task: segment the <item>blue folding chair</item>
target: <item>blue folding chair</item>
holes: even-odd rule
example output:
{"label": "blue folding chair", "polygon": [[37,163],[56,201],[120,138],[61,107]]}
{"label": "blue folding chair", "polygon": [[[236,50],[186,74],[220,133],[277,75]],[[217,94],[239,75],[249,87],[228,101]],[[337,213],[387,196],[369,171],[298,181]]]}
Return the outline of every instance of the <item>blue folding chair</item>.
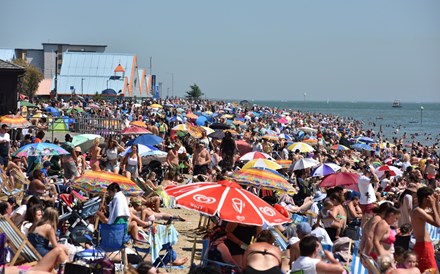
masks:
{"label": "blue folding chair", "polygon": [[125,251],[125,245],[129,239],[127,233],[127,224],[100,224],[98,228],[99,232],[99,248],[106,252],[112,253],[121,254],[121,261],[124,268],[127,266],[127,257]]}

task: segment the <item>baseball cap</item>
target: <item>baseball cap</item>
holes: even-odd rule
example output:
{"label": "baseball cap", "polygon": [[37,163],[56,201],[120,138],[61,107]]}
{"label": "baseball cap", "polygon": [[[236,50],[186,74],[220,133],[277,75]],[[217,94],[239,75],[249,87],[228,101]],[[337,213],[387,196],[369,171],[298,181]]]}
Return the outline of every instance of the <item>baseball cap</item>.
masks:
{"label": "baseball cap", "polygon": [[306,235],[311,233],[311,227],[309,223],[305,222],[302,222],[300,223],[296,226],[297,230],[297,234],[298,232],[303,234]]}

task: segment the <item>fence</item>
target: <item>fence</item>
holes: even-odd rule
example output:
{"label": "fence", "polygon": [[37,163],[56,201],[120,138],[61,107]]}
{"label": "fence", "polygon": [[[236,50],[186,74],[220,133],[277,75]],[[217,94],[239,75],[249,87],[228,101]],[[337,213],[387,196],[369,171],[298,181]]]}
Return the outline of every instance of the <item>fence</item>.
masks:
{"label": "fence", "polygon": [[98,134],[104,137],[107,137],[111,135],[115,135],[120,134],[123,128],[123,124],[121,119],[110,118],[106,118],[91,116],[81,117],[75,118],[75,122],[73,126],[73,130],[81,134]]}

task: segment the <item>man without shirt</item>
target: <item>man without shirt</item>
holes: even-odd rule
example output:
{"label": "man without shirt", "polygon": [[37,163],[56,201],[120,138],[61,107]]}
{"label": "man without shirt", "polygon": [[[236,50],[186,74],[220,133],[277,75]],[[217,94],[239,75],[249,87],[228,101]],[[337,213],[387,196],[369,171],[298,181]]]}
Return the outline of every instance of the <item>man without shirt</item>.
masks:
{"label": "man without shirt", "polygon": [[431,188],[427,187],[423,187],[417,190],[417,195],[419,206],[414,209],[411,214],[411,221],[413,228],[413,233],[416,240],[416,243],[414,247],[414,251],[419,259],[418,266],[421,272],[433,268],[437,269],[437,268],[433,245],[429,234],[426,228],[426,222],[436,227],[440,227],[440,211],[439,200],[440,196],[435,194]]}

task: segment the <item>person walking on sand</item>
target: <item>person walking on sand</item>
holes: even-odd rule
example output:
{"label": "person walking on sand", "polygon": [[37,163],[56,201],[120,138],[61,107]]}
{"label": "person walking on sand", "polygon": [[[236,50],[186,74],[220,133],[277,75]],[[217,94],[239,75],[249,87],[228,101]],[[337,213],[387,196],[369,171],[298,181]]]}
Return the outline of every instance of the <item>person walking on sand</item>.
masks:
{"label": "person walking on sand", "polygon": [[433,245],[429,234],[426,228],[426,222],[436,227],[440,227],[440,211],[439,200],[440,196],[435,194],[431,188],[427,187],[423,187],[417,190],[417,195],[419,206],[412,211],[411,218],[411,222],[413,227],[414,235],[416,242],[414,247],[414,251],[419,259],[419,263],[418,266],[421,272],[423,272],[428,269],[437,268]]}

